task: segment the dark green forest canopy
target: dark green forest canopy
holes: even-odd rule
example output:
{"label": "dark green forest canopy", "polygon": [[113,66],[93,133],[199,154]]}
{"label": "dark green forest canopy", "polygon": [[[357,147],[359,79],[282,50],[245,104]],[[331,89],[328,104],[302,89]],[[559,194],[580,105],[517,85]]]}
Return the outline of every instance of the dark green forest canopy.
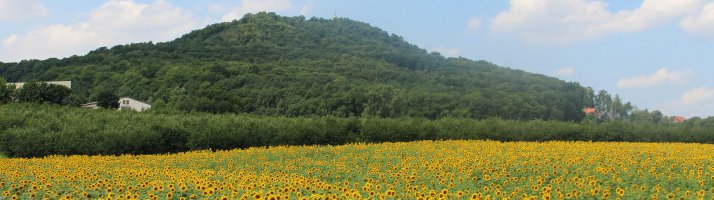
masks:
{"label": "dark green forest canopy", "polygon": [[462,58],[446,58],[436,53],[431,53],[407,42],[402,38],[365,23],[342,18],[330,19],[279,16],[271,13],[246,14],[241,20],[210,25],[169,42],[155,44],[150,42],[99,48],[86,55],[55,59],[22,61],[18,63],[0,63],[0,75],[10,82],[31,81],[71,80],[75,93],[88,99],[101,91],[110,89],[120,96],[127,96],[149,101],[157,110],[194,111],[220,113],[245,113],[282,116],[323,116],[422,117],[432,119],[447,117],[529,119],[580,121],[585,116],[580,109],[593,105],[592,91],[577,84],[542,75],[501,67],[485,61],[474,61]]}

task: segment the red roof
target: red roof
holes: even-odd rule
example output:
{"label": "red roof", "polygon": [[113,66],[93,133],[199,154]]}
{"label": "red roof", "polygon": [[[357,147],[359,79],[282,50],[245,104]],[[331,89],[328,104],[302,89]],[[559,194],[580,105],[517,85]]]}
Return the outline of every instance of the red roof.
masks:
{"label": "red roof", "polygon": [[591,114],[596,112],[596,109],[591,107],[585,107],[587,108],[583,108],[583,112],[586,114]]}
{"label": "red roof", "polygon": [[681,116],[674,116],[673,119],[674,117],[674,122],[678,123],[682,123],[686,121],[686,118],[685,118]]}

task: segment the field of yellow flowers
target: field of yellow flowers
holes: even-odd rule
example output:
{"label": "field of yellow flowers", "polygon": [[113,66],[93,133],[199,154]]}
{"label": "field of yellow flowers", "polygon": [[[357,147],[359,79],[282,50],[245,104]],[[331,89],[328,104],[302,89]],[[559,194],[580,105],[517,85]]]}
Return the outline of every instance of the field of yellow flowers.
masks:
{"label": "field of yellow flowers", "polygon": [[714,199],[714,145],[674,143],[513,142],[475,141],[422,141],[402,143],[356,144],[337,146],[287,146],[211,152],[203,151],[164,155],[124,156],[56,156],[34,159],[0,159],[0,199],[317,199],[567,199],[571,198],[640,199]]}

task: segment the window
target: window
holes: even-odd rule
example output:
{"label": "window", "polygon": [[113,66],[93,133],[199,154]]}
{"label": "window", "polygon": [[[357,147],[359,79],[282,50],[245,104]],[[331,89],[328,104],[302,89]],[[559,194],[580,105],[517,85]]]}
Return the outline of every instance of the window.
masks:
{"label": "window", "polygon": [[123,100],[123,104],[126,105],[130,104],[129,103],[129,100]]}

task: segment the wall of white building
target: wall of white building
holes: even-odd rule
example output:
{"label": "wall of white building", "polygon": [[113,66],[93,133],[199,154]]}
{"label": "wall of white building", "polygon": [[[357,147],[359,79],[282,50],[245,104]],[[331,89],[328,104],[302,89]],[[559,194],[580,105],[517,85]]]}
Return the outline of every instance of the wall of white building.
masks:
{"label": "wall of white building", "polygon": [[119,110],[126,109],[130,109],[135,111],[139,111],[139,112],[151,109],[151,105],[131,98],[125,97],[119,99]]}

